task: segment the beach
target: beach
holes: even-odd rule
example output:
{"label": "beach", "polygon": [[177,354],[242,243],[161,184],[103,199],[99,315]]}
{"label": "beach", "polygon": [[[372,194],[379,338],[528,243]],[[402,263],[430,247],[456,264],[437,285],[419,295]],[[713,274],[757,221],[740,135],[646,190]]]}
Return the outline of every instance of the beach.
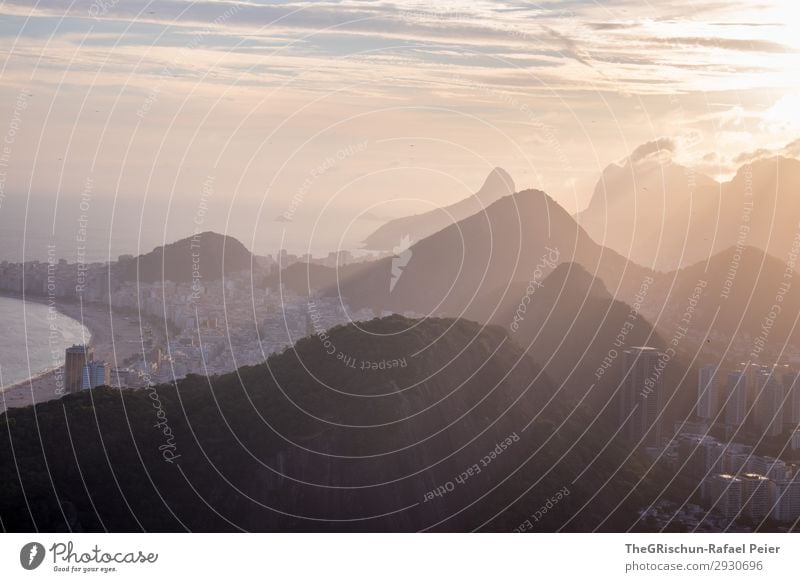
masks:
{"label": "beach", "polygon": [[[89,342],[94,351],[94,359],[107,361],[113,367],[123,367],[125,359],[135,355],[141,355],[142,351],[140,322],[135,314],[111,312],[108,305],[71,302],[58,302],[55,307],[59,314],[79,321],[88,329],[91,335]],[[64,395],[63,366],[39,374],[31,378],[4,388],[0,394],[0,415],[8,408],[18,408],[59,398]],[[43,299],[26,297],[25,301],[44,303]]]}

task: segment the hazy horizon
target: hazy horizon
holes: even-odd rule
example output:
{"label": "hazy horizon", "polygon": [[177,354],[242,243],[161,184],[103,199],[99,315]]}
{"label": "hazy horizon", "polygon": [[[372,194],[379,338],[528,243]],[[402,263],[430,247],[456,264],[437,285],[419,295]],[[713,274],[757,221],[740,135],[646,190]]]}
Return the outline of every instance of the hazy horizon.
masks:
{"label": "hazy horizon", "polygon": [[[70,216],[63,200],[78,199],[88,191],[109,217],[112,204],[144,215],[144,241],[157,241],[164,232],[181,232],[183,216],[201,201],[205,181],[213,180],[214,197],[208,201],[221,233],[232,208],[231,234],[251,233],[273,244],[284,225],[294,251],[307,239],[315,253],[336,249],[341,238],[348,249],[381,220],[425,211],[469,197],[495,165],[506,169],[521,188],[541,188],[572,214],[586,207],[602,169],[648,143],[667,144],[671,158],[719,180],[729,179],[741,164],[770,152],[798,155],[800,92],[793,72],[800,63],[800,42],[795,22],[779,1],[752,8],[706,3],[660,3],[643,9],[631,2],[532,5],[524,2],[442,2],[433,9],[423,2],[383,3],[263,3],[96,0],[88,6],[65,8],[56,2],[4,2],[0,35],[7,38],[0,95],[10,106],[1,129],[8,140],[1,206],[18,209],[26,199],[51,201]],[[138,242],[138,232],[115,224],[121,238]],[[291,209],[295,223],[289,227],[273,220]],[[37,212],[28,219],[28,229],[43,220]],[[154,223],[163,217],[165,226],[154,233]],[[14,224],[19,226],[19,212],[8,212]],[[299,230],[316,224],[314,235]]]}
{"label": "hazy horizon", "polygon": [[[599,1],[423,0],[90,0],[84,3],[0,1],[0,100],[0,283],[6,332],[0,367],[0,531],[49,532],[625,532],[632,541],[643,532],[776,533],[800,530],[800,325],[800,30],[795,6],[779,0],[725,4],[715,0]],[[658,556],[650,542],[607,553],[617,573],[662,570],[657,566],[712,566],[712,556]],[[715,559],[719,572],[766,570],[760,553],[784,555],[779,546],[723,544],[744,555]],[[46,547],[25,540],[19,565],[28,571],[43,563]],[[259,561],[222,545],[219,553],[229,565]],[[474,574],[500,576],[496,563],[468,560]]]}

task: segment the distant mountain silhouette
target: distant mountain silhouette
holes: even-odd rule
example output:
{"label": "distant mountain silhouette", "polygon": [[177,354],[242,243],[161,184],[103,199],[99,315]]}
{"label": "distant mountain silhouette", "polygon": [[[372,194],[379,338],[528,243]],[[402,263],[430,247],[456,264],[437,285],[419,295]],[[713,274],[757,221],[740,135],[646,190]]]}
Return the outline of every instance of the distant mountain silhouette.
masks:
{"label": "distant mountain silhouette", "polygon": [[193,281],[195,276],[199,274],[200,280],[220,280],[224,275],[238,271],[250,269],[252,256],[245,246],[235,238],[208,231],[156,248],[152,251],[134,258],[120,259],[114,267],[120,271],[123,278],[130,281],[138,280],[144,283],[151,283],[163,280],[184,283]]}
{"label": "distant mountain silhouette", "polygon": [[[781,260],[785,261],[792,248],[793,241],[800,231],[800,200],[797,195],[800,190],[800,160],[783,157],[770,157],[742,167],[731,181],[723,185],[722,197],[725,203],[720,215],[721,223],[714,250],[720,252],[735,244],[743,234],[742,223],[750,227],[743,240],[744,244],[756,247]],[[742,218],[747,213],[746,206],[751,199],[753,204],[749,219]],[[712,226],[713,215],[708,218],[708,227]]]}
{"label": "distant mountain silhouette", "polygon": [[489,205],[501,198],[516,191],[512,177],[502,168],[495,168],[486,179],[480,190],[473,195],[456,203],[441,209],[435,209],[424,213],[392,220],[383,225],[365,239],[362,247],[372,250],[392,251],[400,245],[404,239],[409,239],[412,244],[446,227],[467,217],[480,212]]}
{"label": "distant mountain silhouette", "polygon": [[719,185],[711,178],[669,161],[647,157],[640,159],[631,157],[623,165],[611,164],[601,174],[588,207],[576,216],[577,220],[598,243],[613,249],[641,265],[663,270],[680,266],[709,256],[712,246],[708,231],[713,225],[707,225],[700,233],[692,230],[697,217],[707,218],[715,213],[719,200]]}
{"label": "distant mountain silhouette", "polygon": [[[645,319],[634,312],[630,306],[613,298],[599,279],[593,277],[581,265],[574,263],[561,263],[543,282],[542,287],[530,288],[526,282],[516,283],[490,322],[504,327],[513,341],[523,348],[570,397],[577,399],[585,397],[585,402],[599,413],[602,407],[613,400],[621,377],[622,358],[614,357],[608,367],[602,367],[604,360],[613,349],[618,353],[633,346],[647,345],[658,348],[664,348],[664,342]],[[615,419],[618,411],[612,402],[605,412]]]}
{"label": "distant mountain silhouette", "polygon": [[[800,326],[796,321],[800,308],[800,275],[780,260],[754,247],[732,247],[710,258],[680,270],[657,275],[642,306],[642,313],[656,328],[663,337],[667,338],[676,334],[676,326],[683,320],[682,326],[689,331],[680,341],[681,348],[707,361],[718,361],[731,358],[731,353],[754,353],[754,356],[745,358],[758,362],[771,363],[795,353],[793,346],[800,349]],[[632,302],[632,288],[626,288],[619,297]],[[759,336],[764,338],[763,348],[759,349]]]}
{"label": "distant mountain silhouette", "polygon": [[342,294],[352,306],[457,317],[479,311],[484,319],[511,294],[509,290],[514,283],[534,278],[541,282],[560,262],[577,262],[601,279],[613,292],[626,272],[632,277],[645,271],[618,254],[596,244],[564,209],[542,191],[526,190],[499,200],[480,213],[473,215],[426,238],[395,256],[377,261],[346,278],[340,277],[338,286],[327,289],[328,294]]}
{"label": "distant mountain silhouette", "polygon": [[264,285],[274,289],[281,284],[294,293],[300,295],[312,295],[322,291],[336,288],[338,280],[345,280],[370,267],[371,261],[344,264],[337,268],[325,266],[313,263],[294,263],[280,270],[273,270],[264,280]]}
{"label": "distant mountain silhouette", "polygon": [[396,316],[332,329],[325,337],[309,337],[264,364],[215,378],[189,377],[176,383],[140,390],[95,389],[0,416],[0,495],[0,513],[5,531],[309,531],[469,531],[475,529],[509,531],[519,526],[559,491],[568,490],[536,525],[537,531],[600,529],[622,531],[634,522],[640,509],[658,493],[653,477],[641,482],[643,460],[611,439],[614,426],[591,425],[592,411],[551,400],[555,389],[538,367],[497,328],[456,320],[431,319],[416,322]]}
{"label": "distant mountain silhouette", "polygon": [[575,217],[596,242],[619,252],[638,264],[664,271],[676,269],[703,260],[739,242],[760,248],[778,257],[785,255],[789,249],[800,219],[800,204],[796,196],[800,181],[800,161],[782,157],[771,157],[742,167],[731,181],[720,184],[706,176],[671,162],[649,158],[628,161],[623,165],[612,164],[603,172],[588,207]]}

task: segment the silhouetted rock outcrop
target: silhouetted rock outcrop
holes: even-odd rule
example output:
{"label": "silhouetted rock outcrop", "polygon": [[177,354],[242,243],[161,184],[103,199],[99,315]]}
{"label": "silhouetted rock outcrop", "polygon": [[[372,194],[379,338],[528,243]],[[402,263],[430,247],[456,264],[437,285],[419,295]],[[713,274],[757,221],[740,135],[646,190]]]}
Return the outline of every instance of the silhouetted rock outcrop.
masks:
{"label": "silhouetted rock outcrop", "polygon": [[252,255],[242,243],[232,237],[212,232],[204,232],[157,248],[150,252],[134,258],[122,259],[116,265],[125,280],[138,280],[145,283],[151,283],[164,280],[183,283],[199,280],[219,280],[226,274],[251,268]]}
{"label": "silhouetted rock outcrop", "polygon": [[365,239],[363,244],[364,248],[372,250],[392,251],[399,246],[412,244],[458,221],[480,212],[499,199],[514,192],[515,186],[512,177],[502,168],[495,168],[486,179],[481,189],[472,196],[446,207],[415,215],[392,220],[383,225]]}

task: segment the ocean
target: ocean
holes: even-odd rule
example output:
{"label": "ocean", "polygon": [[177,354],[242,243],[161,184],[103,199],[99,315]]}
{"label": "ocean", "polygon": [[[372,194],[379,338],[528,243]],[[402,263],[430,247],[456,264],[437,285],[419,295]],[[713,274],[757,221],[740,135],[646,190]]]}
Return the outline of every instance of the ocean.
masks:
{"label": "ocean", "polygon": [[73,344],[88,343],[91,336],[88,330],[78,321],[51,310],[47,305],[13,298],[0,297],[0,319],[3,323],[3,332],[0,336],[0,370],[3,389],[64,364],[65,349]]}
{"label": "ocean", "polygon": [[272,206],[260,213],[257,206],[244,204],[207,211],[197,208],[197,201],[177,200],[168,205],[157,198],[146,204],[142,200],[124,199],[116,201],[98,197],[89,204],[82,204],[80,198],[61,196],[57,208],[52,198],[15,196],[10,195],[0,201],[0,230],[3,240],[16,243],[0,245],[0,261],[18,262],[34,260],[47,261],[51,249],[56,257],[75,263],[80,252],[82,260],[89,262],[115,260],[122,254],[138,255],[202,231],[210,230],[236,238],[257,255],[276,255],[281,248],[295,254],[310,253],[316,257],[325,257],[330,251],[360,249],[362,240],[381,224],[380,220],[353,220],[349,211],[330,210],[318,222],[316,215],[299,210],[290,222],[277,220],[286,209]]}

